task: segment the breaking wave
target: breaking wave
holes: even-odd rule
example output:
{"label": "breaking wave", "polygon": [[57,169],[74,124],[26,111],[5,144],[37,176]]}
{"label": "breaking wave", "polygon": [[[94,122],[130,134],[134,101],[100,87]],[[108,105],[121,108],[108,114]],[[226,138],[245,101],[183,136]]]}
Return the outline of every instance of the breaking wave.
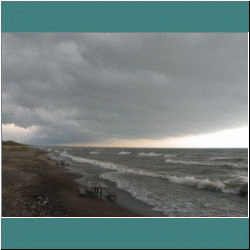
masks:
{"label": "breaking wave", "polygon": [[130,152],[128,152],[122,151],[117,154],[119,155],[128,155],[132,153]]}
{"label": "breaking wave", "polygon": [[92,151],[88,154],[99,154],[101,153],[96,151]]}
{"label": "breaking wave", "polygon": [[178,156],[175,154],[164,154],[166,155],[162,156],[162,158],[170,158]]}
{"label": "breaking wave", "polygon": [[119,176],[119,174],[111,172],[107,172],[109,173],[104,173],[100,175],[100,178],[108,180],[112,182],[116,183],[117,187],[118,188],[126,191],[130,193],[132,196],[133,197],[146,203],[152,206],[158,206],[162,207],[165,201],[162,199],[156,199],[154,194],[149,190],[144,190],[146,189],[140,186],[134,185],[128,180]]}
{"label": "breaking wave", "polygon": [[231,188],[227,188],[227,186],[224,182],[220,181],[212,181],[208,179],[199,179],[193,176],[180,177],[174,176],[170,176],[166,178],[173,183],[196,187],[200,189],[203,189],[213,191],[217,191],[227,193],[237,194],[239,191],[239,190]]}
{"label": "breaking wave", "polygon": [[[109,173],[104,173],[99,176],[100,178],[108,180],[117,184],[117,188],[124,190],[130,193],[133,197],[146,203],[154,207],[153,210],[157,210],[162,211],[167,210],[170,208],[175,209],[176,207],[175,202],[170,202],[159,195],[150,190],[146,188],[131,182],[128,178],[125,178],[116,172],[107,172]],[[166,176],[165,178],[169,180],[170,182],[183,185],[194,186],[200,189],[205,189],[211,191],[224,192],[226,193],[239,194],[239,189],[232,189],[226,188],[226,184],[219,181],[212,181],[208,179],[200,180],[194,177],[188,177]],[[187,208],[189,206],[186,204]]]}
{"label": "breaking wave", "polygon": [[119,165],[109,162],[104,162],[96,160],[89,159],[75,156],[73,156],[63,152],[62,154],[61,152],[61,156],[69,158],[74,161],[79,163],[83,163],[92,164],[92,165],[106,169],[118,171],[120,173],[134,174],[147,176],[158,177],[160,176],[157,174],[152,173],[145,170],[137,169],[132,169],[128,167],[123,165]]}
{"label": "breaking wave", "polygon": [[[129,174],[147,176],[165,179],[173,183],[195,187],[201,189],[220,192],[236,194],[239,194],[242,185],[247,185],[247,179],[242,179],[233,185],[229,185],[227,182],[223,182],[219,180],[215,181],[213,180],[197,178],[193,176],[189,176],[179,177],[175,175],[172,175],[156,173],[145,170],[135,168],[133,169],[123,165],[119,165],[109,162],[105,162],[74,156],[70,155],[65,152],[62,152],[61,156],[69,158],[75,162],[91,164],[95,166],[110,170],[116,171],[114,176],[109,173],[105,173],[101,175],[101,178],[105,177],[107,179],[109,175],[109,180],[117,183],[121,183],[120,182],[119,174]],[[112,181],[111,179],[110,175],[112,177]]]}
{"label": "breaking wave", "polygon": [[248,159],[245,157],[227,157],[223,156],[225,157],[219,156],[221,157],[210,157],[210,160],[214,161],[217,160],[231,160],[244,161]]}
{"label": "breaking wave", "polygon": [[174,160],[167,158],[169,159],[165,159],[165,163],[175,164],[190,165],[196,165],[213,166],[220,166],[228,168],[246,168],[246,166],[241,166],[238,164],[227,162],[204,162],[188,161],[178,160]]}
{"label": "breaking wave", "polygon": [[139,156],[152,157],[157,157],[163,155],[161,154],[156,153],[150,152],[152,153],[146,153],[142,152],[137,155]]}

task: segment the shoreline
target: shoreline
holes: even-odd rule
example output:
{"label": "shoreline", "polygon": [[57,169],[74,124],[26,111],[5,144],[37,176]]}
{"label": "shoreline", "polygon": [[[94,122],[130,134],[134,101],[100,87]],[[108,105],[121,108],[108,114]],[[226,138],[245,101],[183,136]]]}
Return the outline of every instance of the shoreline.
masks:
{"label": "shoreline", "polygon": [[[193,197],[203,197],[199,199],[194,198],[195,205],[193,209],[189,208],[162,210],[152,203],[143,202],[144,197],[142,192],[136,193],[136,189],[131,190],[123,187],[123,183],[111,178],[110,181],[104,174],[114,171],[112,168],[101,167],[97,164],[93,164],[87,161],[78,161],[66,156],[59,154],[59,151],[49,152],[43,149],[22,147],[2,146],[2,216],[5,217],[129,217],[133,218],[138,217],[164,218],[177,217],[243,217],[247,214],[246,206],[247,199],[239,195],[235,195],[228,193],[214,192],[210,192],[169,182],[167,188],[168,200],[174,204],[176,199],[182,199],[185,192],[189,195],[186,200],[189,202]],[[103,182],[108,188],[111,194],[115,194],[116,198],[115,202],[106,199],[107,192],[103,189],[102,198],[93,198],[89,196],[80,196],[79,187],[86,186],[88,182]],[[214,205],[215,198],[218,205]],[[224,207],[224,202],[229,205]],[[142,193],[142,197],[137,195]]]}
{"label": "shoreline", "polygon": [[[108,188],[111,193],[116,195],[116,201],[112,203],[117,205],[130,211],[139,214],[139,217],[168,217],[159,211],[154,211],[152,206],[142,201],[137,199],[131,195],[131,193],[117,187],[116,183],[100,177],[100,173],[105,173],[107,170],[96,167],[91,164],[85,163],[78,163],[71,160],[62,156],[53,156],[53,154],[48,154],[50,159],[53,161],[58,162],[60,166],[60,168],[66,169],[68,171],[74,174],[80,174],[74,181],[81,186],[86,186],[86,182],[90,181],[101,182],[105,184]],[[59,162],[62,161],[68,164],[63,166]]]}
{"label": "shoreline", "polygon": [[[89,163],[79,163],[75,162],[68,158],[63,156],[55,156],[52,154],[48,154],[50,159],[54,161],[59,162],[63,161],[68,164],[60,167],[66,169],[70,172],[82,175],[74,180],[74,181],[82,186],[86,186],[86,182],[90,181],[101,182],[105,184],[108,188],[111,193],[116,195],[116,199],[115,203],[120,206],[138,214],[139,213],[141,217],[168,217],[167,215],[159,211],[153,210],[153,206],[146,203],[134,197],[133,197],[131,193],[125,190],[118,188],[116,183],[106,179],[100,177],[101,173],[106,173],[107,169],[102,169],[93,165]],[[108,170],[111,171],[113,170]]]}
{"label": "shoreline", "polygon": [[81,197],[78,192],[79,185],[74,181],[78,178],[82,178],[81,174],[72,173],[66,169],[56,165],[56,161],[48,160],[47,152],[38,149],[30,148],[20,149],[9,146],[2,146],[2,216],[5,217],[144,217],[143,214],[130,210],[115,202],[87,197]]}

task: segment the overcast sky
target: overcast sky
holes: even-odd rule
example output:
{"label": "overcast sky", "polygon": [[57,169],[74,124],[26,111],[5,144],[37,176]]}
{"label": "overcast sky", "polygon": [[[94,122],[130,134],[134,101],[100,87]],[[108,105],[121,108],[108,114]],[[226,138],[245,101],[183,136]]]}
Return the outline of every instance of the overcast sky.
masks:
{"label": "overcast sky", "polygon": [[163,138],[173,138],[183,136],[194,136],[248,126],[248,40],[247,33],[2,33],[2,111],[3,139],[16,139],[21,142],[32,144],[97,144],[107,141],[138,140],[159,140]]}

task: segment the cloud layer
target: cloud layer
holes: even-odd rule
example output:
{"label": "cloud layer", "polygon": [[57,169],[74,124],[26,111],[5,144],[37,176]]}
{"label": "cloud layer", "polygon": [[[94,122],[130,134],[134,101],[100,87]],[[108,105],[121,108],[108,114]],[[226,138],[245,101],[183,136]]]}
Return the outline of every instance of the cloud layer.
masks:
{"label": "cloud layer", "polygon": [[247,33],[2,33],[2,124],[12,124],[22,128],[36,127],[36,132],[26,137],[24,142],[34,144],[93,143],[112,138],[127,139],[156,139],[164,137],[207,133],[247,125],[248,107],[248,63],[247,52],[248,42]]}

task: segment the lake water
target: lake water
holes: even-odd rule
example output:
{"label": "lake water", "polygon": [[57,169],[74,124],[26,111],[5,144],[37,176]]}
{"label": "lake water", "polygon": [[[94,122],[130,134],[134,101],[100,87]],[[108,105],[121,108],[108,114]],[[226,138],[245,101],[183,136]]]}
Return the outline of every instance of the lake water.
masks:
{"label": "lake water", "polygon": [[[93,179],[96,175],[105,182],[115,184],[115,188],[126,192],[130,204],[137,201],[141,204],[145,204],[145,210],[149,210],[157,212],[155,216],[182,217],[248,217],[248,195],[244,196],[240,195],[240,190],[243,186],[247,187],[248,183],[248,149],[177,149],[107,148],[73,147],[48,147],[46,148],[55,159],[65,159],[71,164],[67,167],[71,171],[81,173],[84,181]],[[125,201],[120,203],[126,206]],[[142,209],[142,205],[138,206]]]}

